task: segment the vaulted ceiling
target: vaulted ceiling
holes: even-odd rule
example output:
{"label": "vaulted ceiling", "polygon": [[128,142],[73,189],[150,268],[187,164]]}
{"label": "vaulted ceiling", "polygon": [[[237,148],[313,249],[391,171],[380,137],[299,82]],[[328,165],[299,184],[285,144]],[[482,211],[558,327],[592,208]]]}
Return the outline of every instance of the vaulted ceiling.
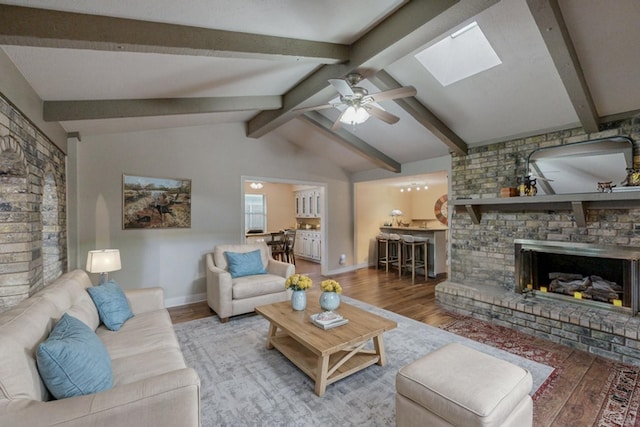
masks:
{"label": "vaulted ceiling", "polygon": [[[640,107],[640,2],[633,0],[602,1],[598,0],[325,0],[319,1],[279,0],[141,0],[136,2],[88,0],[20,0],[0,3],[0,45],[44,102],[44,120],[60,122],[66,131],[84,135],[233,122],[245,122],[247,136],[257,139],[270,132],[330,160],[351,172],[380,168],[398,172],[404,163],[442,156],[450,152],[464,153],[470,146],[578,126],[594,132],[608,119],[636,114]],[[422,50],[445,39],[475,20],[502,63],[444,87],[414,56]],[[301,113],[298,108],[327,103],[338,95],[327,79],[344,77],[355,70],[366,78],[359,85],[374,93],[402,86],[413,86],[417,91],[415,97],[379,102],[384,109],[401,119],[391,126],[373,117],[359,125],[330,130],[340,111],[334,108]]]}

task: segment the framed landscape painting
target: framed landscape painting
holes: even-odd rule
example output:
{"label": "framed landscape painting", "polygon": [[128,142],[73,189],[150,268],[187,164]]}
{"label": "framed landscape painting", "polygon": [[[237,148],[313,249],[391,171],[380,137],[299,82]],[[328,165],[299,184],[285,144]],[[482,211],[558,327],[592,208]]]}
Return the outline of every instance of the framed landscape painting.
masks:
{"label": "framed landscape painting", "polygon": [[129,175],[123,174],[123,229],[191,228],[191,179],[160,178]]}

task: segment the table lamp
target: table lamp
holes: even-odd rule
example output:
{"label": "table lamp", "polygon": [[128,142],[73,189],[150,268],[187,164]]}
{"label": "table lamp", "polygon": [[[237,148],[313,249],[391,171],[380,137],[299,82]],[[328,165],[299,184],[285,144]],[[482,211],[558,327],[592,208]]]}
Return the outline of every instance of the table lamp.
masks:
{"label": "table lamp", "polygon": [[399,222],[398,217],[402,216],[403,214],[403,212],[401,210],[397,209],[393,209],[390,214],[391,218],[392,216],[392,221],[394,221],[397,227],[398,225],[399,227]]}
{"label": "table lamp", "polygon": [[121,266],[120,254],[118,249],[104,249],[102,250],[93,250],[88,252],[86,270],[91,273],[100,273],[100,284],[107,282],[108,272],[120,270]]}

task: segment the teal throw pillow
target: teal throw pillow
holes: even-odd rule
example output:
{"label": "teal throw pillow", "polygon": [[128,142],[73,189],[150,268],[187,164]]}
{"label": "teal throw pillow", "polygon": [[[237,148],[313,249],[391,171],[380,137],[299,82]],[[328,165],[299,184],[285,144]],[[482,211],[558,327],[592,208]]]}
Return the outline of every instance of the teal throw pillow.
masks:
{"label": "teal throw pillow", "polygon": [[267,273],[263,265],[261,257],[261,252],[258,248],[257,250],[245,253],[225,252],[231,276],[233,278],[241,277],[250,275],[265,274]]}
{"label": "teal throw pillow", "polygon": [[88,288],[87,289],[97,309],[100,319],[109,330],[118,331],[127,320],[133,316],[127,299],[124,293],[117,283],[112,280],[110,280],[100,285]]}
{"label": "teal throw pillow", "polygon": [[37,346],[36,357],[37,366],[42,380],[52,395],[57,399],[90,394],[110,389],[113,383],[113,378],[111,360],[105,347],[94,331],[81,321],[65,313],[52,330],[48,338]]}

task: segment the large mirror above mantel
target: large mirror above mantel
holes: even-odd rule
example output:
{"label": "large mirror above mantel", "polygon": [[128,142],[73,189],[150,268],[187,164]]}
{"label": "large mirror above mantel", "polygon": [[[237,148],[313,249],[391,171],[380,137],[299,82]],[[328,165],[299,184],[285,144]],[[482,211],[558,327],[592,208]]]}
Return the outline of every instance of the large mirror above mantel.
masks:
{"label": "large mirror above mantel", "polygon": [[593,193],[598,191],[598,183],[610,184],[614,192],[624,190],[640,190],[640,186],[628,187],[625,182],[628,170],[633,168],[633,141],[627,137],[611,137],[557,146],[540,148],[530,153],[527,160],[528,175],[537,180],[538,195],[545,195],[587,193]]}

